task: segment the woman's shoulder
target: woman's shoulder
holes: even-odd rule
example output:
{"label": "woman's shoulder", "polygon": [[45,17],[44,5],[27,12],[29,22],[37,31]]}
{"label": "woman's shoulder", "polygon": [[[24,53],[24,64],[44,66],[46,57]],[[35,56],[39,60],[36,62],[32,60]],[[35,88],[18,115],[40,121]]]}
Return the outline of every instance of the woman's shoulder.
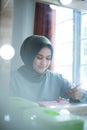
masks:
{"label": "woman's shoulder", "polygon": [[61,74],[57,72],[51,70],[47,70],[47,77],[50,77],[52,79],[56,79],[54,80],[60,81],[65,83],[69,83],[69,81]]}
{"label": "woman's shoulder", "polygon": [[12,78],[19,77],[20,75],[19,71],[17,70],[12,70],[10,74],[11,79]]}
{"label": "woman's shoulder", "polygon": [[59,73],[52,70],[47,70],[47,76],[54,77],[61,79],[63,78],[62,74]]}

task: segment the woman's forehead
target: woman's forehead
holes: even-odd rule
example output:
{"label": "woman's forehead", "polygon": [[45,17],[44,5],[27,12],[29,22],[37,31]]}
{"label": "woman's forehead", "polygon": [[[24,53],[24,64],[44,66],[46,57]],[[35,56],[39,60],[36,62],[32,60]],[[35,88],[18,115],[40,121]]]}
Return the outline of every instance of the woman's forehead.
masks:
{"label": "woman's forehead", "polygon": [[51,49],[47,47],[43,47],[38,53],[40,55],[42,54],[47,55],[45,54],[50,55],[51,55]]}

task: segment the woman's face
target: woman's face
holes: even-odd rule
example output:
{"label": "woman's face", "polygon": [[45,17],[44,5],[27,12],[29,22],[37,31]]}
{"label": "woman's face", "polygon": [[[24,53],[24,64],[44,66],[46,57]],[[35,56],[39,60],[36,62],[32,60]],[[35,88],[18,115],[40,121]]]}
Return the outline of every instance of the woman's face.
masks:
{"label": "woman's face", "polygon": [[51,50],[47,47],[45,47],[41,49],[36,56],[33,63],[33,68],[36,72],[40,73],[44,73],[45,71],[46,70],[47,70],[51,62],[52,58],[51,54]]}

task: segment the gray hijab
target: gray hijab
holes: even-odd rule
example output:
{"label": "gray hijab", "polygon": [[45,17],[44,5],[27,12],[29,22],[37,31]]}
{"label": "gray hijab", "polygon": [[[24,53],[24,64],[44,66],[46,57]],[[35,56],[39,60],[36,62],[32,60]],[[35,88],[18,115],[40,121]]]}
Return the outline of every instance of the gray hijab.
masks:
{"label": "gray hijab", "polygon": [[49,39],[44,36],[37,35],[33,35],[25,39],[21,47],[20,51],[20,55],[24,63],[25,64],[18,69],[18,70],[21,75],[28,80],[32,81],[31,82],[33,81],[38,82],[45,78],[46,73],[42,74],[37,73],[33,68],[33,61],[35,57],[38,53],[43,47],[48,47],[51,51],[51,57],[53,57],[53,48],[50,41],[49,40]]}
{"label": "gray hijab", "polygon": [[38,35],[33,35],[31,36],[30,36],[24,40],[24,41],[21,47],[20,51],[20,55],[25,65],[28,65],[26,66],[30,67],[31,70],[33,63],[33,61],[35,57],[38,53],[43,47],[47,47],[50,48],[51,52],[51,56],[53,56],[53,48],[49,39],[44,36]]}

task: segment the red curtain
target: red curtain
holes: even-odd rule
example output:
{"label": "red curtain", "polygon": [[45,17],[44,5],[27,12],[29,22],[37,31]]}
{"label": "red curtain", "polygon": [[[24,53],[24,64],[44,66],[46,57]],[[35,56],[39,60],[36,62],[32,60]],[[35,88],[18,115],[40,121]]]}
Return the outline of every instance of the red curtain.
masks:
{"label": "red curtain", "polygon": [[[55,32],[56,18],[56,11],[51,9],[50,6],[51,5],[36,2],[35,13],[34,28],[34,34],[37,35],[43,35],[46,36],[52,43],[54,47],[55,45]],[[50,67],[50,69],[53,69],[53,60],[52,63]]]}

